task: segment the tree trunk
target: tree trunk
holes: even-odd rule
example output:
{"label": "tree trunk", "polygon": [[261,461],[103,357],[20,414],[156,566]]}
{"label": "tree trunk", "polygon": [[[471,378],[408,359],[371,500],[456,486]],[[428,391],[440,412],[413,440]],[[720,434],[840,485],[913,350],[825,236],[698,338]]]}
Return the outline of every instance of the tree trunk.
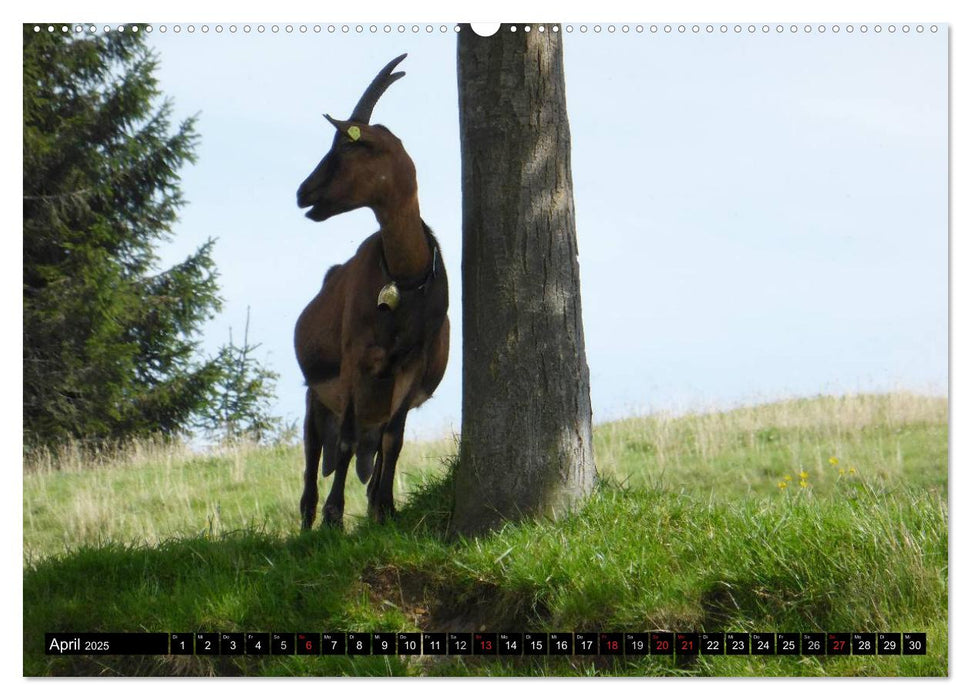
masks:
{"label": "tree trunk", "polygon": [[453,531],[468,534],[482,532],[510,519],[563,513],[592,490],[596,474],[592,449],[590,392],[581,315],[578,259],[570,161],[570,135],[566,109],[561,32],[510,32],[508,24],[488,39],[478,36],[466,24],[457,36],[463,199],[463,408],[460,459],[457,471]]}

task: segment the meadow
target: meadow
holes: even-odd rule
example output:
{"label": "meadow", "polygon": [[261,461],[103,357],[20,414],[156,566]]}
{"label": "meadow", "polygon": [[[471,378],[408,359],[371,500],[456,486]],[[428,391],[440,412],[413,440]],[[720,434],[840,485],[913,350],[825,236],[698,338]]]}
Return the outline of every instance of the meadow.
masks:
{"label": "meadow", "polygon": [[[713,413],[647,416],[596,426],[594,447],[600,478],[596,492],[578,509],[555,520],[510,524],[488,536],[468,540],[447,538],[454,440],[405,444],[394,489],[401,515],[393,525],[378,526],[365,519],[364,486],[349,476],[344,532],[318,528],[301,534],[297,507],[302,487],[302,448],[238,446],[200,455],[180,446],[144,443],[97,459],[73,449],[24,457],[24,675],[429,675],[946,676],[948,672],[948,406],[946,398],[897,393],[801,399]],[[649,631],[926,631],[926,656],[516,657],[48,657],[43,654],[44,631]]]}

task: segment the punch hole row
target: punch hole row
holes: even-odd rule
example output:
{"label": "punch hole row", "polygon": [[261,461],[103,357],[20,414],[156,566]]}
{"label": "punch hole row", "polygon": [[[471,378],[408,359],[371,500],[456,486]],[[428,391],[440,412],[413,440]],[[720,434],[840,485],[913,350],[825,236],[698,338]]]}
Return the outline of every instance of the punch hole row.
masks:
{"label": "punch hole row", "polygon": [[[220,25],[177,25],[148,25],[143,28],[146,33],[156,32],[180,34],[184,32],[189,34],[228,33],[285,34],[330,33],[386,34],[423,33],[446,33],[451,30],[457,32],[461,29],[456,25],[365,25]],[[52,33],[59,31],[65,33],[88,34],[118,32],[122,33],[126,31],[135,32],[139,31],[138,25],[76,25],[35,25],[33,29],[35,33],[45,31]]]}
{"label": "punch hole row", "polygon": [[[565,25],[564,30],[568,33],[620,33],[711,34],[802,34],[877,33],[924,33],[924,25],[829,25],[784,25],[780,24],[744,25],[697,25],[655,25]],[[147,34],[156,31],[164,34],[169,32],[194,34],[223,33],[286,33],[373,34],[437,33],[460,32],[459,25],[321,25],[202,25],[176,25],[148,25],[143,29]],[[139,32],[138,25],[34,25],[33,32],[91,34],[117,32]],[[507,31],[514,32],[547,31],[546,25],[510,25]],[[931,25],[926,29],[933,33],[938,33],[938,25]],[[552,25],[550,31],[559,32],[559,25]]]}
{"label": "punch hole row", "polygon": [[[596,34],[606,32],[612,34],[618,31],[625,34],[632,32],[639,33],[648,32],[652,34],[662,33],[697,34],[771,34],[799,34],[852,33],[857,32],[865,34],[871,31],[878,34],[885,31],[891,34],[899,31],[906,34],[911,32],[922,33],[926,30],[924,25],[833,25],[792,24],[788,25],[779,24],[717,25],[710,24],[646,25],[614,25],[566,25],[564,29],[568,33],[578,32],[584,34],[591,31]],[[933,33],[938,32],[938,26],[930,25],[928,29]],[[510,30],[515,31],[514,25]]]}

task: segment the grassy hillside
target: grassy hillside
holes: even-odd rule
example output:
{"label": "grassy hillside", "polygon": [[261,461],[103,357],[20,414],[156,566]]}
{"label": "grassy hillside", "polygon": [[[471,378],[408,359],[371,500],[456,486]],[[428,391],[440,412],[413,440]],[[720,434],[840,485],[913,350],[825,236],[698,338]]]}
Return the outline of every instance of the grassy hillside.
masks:
{"label": "grassy hillside", "polygon": [[[298,533],[301,449],[245,449],[205,457],[145,445],[96,468],[67,453],[54,462],[34,458],[24,473],[24,638],[26,674],[497,675],[947,675],[947,400],[896,394],[801,400],[704,415],[638,418],[601,426],[594,433],[602,484],[580,511],[558,521],[510,525],[489,537],[449,543],[443,536],[449,510],[449,459],[457,447],[450,441],[405,446],[396,487],[402,518],[392,526],[377,527],[364,520],[364,487],[348,479],[348,532]],[[544,658],[314,657],[89,657],[49,658],[40,653],[45,630],[150,631],[651,631],[925,631],[929,637],[927,657],[705,657],[688,663],[670,659]]]}

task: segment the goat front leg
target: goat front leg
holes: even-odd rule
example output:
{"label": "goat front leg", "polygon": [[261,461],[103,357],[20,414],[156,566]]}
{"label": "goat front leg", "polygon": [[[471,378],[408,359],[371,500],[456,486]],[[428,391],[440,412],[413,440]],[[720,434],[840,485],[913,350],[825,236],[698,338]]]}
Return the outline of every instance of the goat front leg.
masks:
{"label": "goat front leg", "polygon": [[369,489],[369,515],[380,523],[384,523],[395,516],[395,511],[393,491],[396,464],[402,448],[407,407],[403,405],[387,424],[383,432],[380,457],[380,470],[376,470],[372,478],[372,483]]}
{"label": "goat front leg", "polygon": [[353,405],[349,403],[342,417],[336,449],[336,466],[334,480],[324,508],[324,523],[329,526],[343,528],[343,515],[345,500],[344,495],[346,478],[350,461],[353,454],[356,436]]}

